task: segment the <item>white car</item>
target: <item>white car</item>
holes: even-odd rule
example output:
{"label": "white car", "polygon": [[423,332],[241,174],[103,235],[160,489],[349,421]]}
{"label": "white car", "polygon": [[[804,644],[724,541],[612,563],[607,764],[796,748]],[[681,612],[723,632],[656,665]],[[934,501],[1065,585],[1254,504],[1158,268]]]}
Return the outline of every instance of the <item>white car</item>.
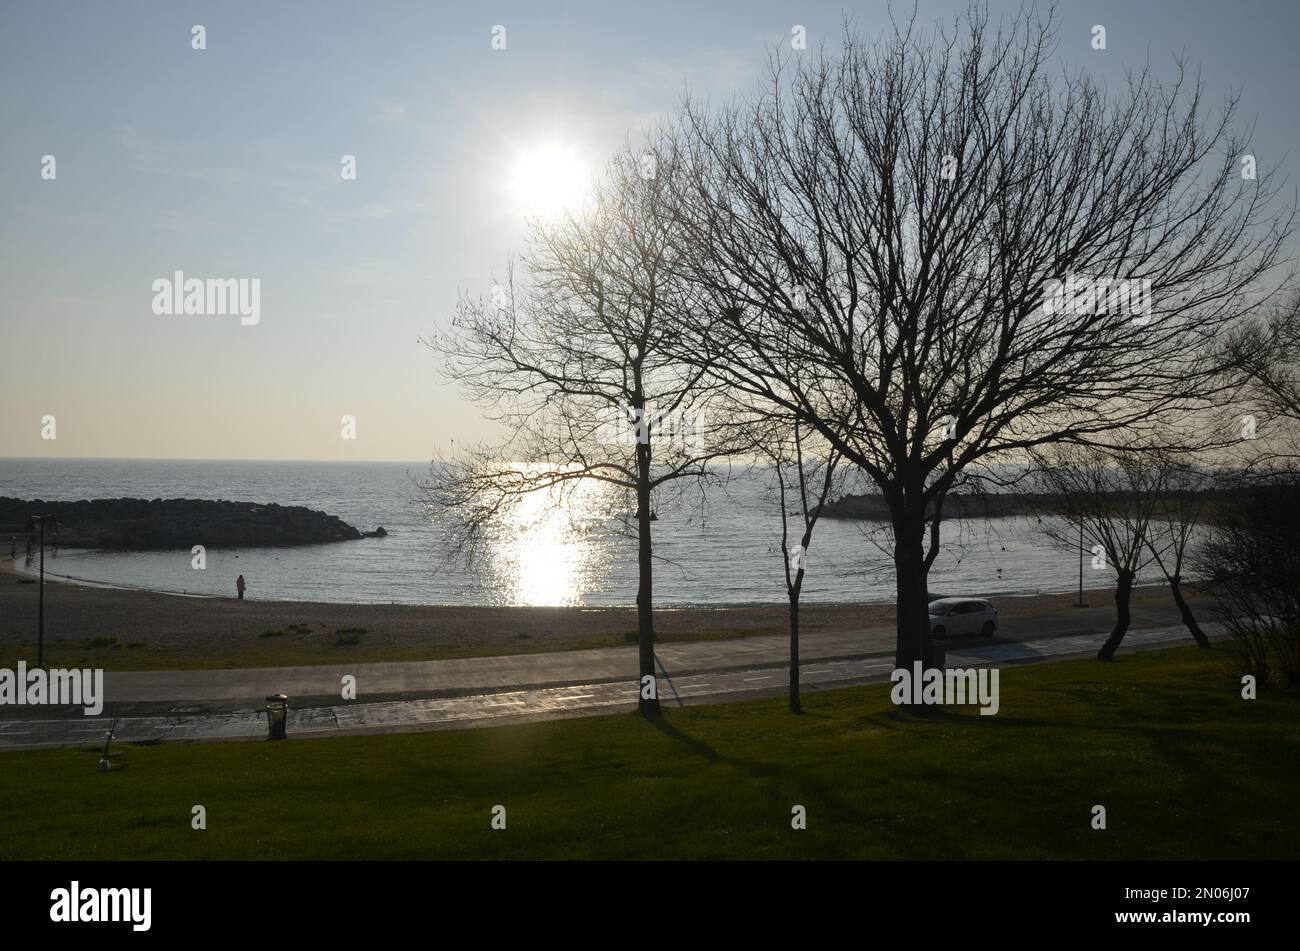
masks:
{"label": "white car", "polygon": [[988,600],[968,598],[942,598],[929,603],[929,618],[932,637],[940,639],[968,635],[990,636],[997,631],[997,610]]}

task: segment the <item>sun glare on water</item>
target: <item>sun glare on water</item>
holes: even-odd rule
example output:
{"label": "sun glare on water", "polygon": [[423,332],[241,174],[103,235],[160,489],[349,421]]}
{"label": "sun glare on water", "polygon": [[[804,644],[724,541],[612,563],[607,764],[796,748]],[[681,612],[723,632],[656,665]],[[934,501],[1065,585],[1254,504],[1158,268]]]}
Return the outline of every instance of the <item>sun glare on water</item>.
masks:
{"label": "sun glare on water", "polygon": [[492,558],[497,599],[502,603],[539,606],[567,606],[583,604],[584,595],[600,576],[604,556],[603,547],[587,530],[602,521],[607,492],[596,480],[583,480],[570,486],[564,493],[541,491],[525,496],[503,516]]}

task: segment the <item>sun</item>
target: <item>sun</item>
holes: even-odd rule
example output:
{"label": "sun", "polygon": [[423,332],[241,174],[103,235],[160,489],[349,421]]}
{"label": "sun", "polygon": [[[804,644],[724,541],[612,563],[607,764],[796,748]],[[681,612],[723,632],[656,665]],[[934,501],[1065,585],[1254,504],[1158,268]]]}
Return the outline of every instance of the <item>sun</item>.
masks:
{"label": "sun", "polygon": [[513,179],[514,191],[526,214],[548,217],[555,217],[572,210],[581,202],[587,183],[585,166],[574,149],[552,142],[520,153],[515,162]]}

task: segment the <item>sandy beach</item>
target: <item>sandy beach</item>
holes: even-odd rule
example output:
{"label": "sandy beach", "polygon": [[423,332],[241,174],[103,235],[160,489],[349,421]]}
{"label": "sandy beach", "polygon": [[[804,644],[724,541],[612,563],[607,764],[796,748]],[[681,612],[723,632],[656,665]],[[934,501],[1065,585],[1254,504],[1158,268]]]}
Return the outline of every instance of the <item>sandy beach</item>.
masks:
{"label": "sandy beach", "polygon": [[[408,660],[624,645],[636,626],[636,608],[518,607],[352,604],[200,598],[50,580],[47,575],[45,604],[46,658],[73,664],[92,660],[121,669],[179,666],[249,666],[327,662],[345,655],[360,660]],[[665,642],[785,633],[788,610],[783,603],[661,609],[656,611],[656,635]],[[33,653],[37,626],[37,584],[6,558],[0,564],[0,653],[12,659]],[[892,603],[810,604],[801,607],[801,631],[810,634],[889,626],[895,621]],[[1068,611],[1076,598],[1073,593],[997,598],[1001,618],[1022,618]],[[1166,586],[1139,587],[1132,597],[1136,620],[1176,623],[1178,618]],[[1093,608],[1109,608],[1110,591],[1092,591],[1086,595]]]}

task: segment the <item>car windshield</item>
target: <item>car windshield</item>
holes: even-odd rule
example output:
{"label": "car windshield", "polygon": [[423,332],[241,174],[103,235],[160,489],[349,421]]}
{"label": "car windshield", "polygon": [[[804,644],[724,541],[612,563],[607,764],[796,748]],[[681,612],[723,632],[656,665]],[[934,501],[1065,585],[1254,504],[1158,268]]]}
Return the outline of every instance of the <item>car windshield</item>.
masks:
{"label": "car windshield", "polygon": [[946,614],[949,607],[947,603],[939,601],[929,603],[929,614],[933,616],[941,616]]}

